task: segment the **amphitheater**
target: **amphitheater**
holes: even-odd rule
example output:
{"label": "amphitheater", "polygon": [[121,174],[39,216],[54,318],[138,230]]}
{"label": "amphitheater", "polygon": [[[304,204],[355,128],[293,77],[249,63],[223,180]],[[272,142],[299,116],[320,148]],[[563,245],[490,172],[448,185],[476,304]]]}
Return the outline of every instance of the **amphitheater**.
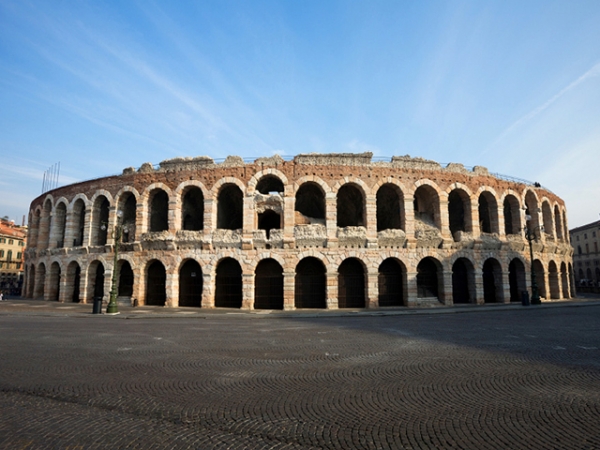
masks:
{"label": "amphitheater", "polygon": [[[444,165],[420,158],[397,156],[375,161],[370,153],[357,154],[301,154],[289,159],[276,156],[247,161],[232,155],[219,163],[208,157],[176,158],[124,170],[122,174],[73,184],[45,192],[30,204],[24,296],[52,301],[90,303],[96,296],[108,301],[115,269],[119,304],[175,307],[227,308],[279,310],[406,307],[518,302],[531,285],[530,247],[525,232],[526,226],[533,234],[533,268],[543,300],[568,299],[573,295],[572,258],[564,201],[538,184],[492,174],[484,167],[467,168],[456,163]],[[121,230],[122,240],[114,242]]]}

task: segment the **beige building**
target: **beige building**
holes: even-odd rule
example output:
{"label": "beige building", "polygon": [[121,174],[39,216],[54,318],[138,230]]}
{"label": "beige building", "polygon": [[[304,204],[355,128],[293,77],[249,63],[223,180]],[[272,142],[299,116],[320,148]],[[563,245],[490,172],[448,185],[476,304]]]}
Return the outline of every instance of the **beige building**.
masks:
{"label": "beige building", "polygon": [[[29,244],[26,254],[26,296],[61,302],[91,302],[95,296],[108,300],[114,270],[118,270],[117,283],[119,302],[135,305],[222,307],[250,309],[375,308],[518,302],[530,286],[530,253],[524,230],[527,225],[535,234],[533,265],[542,298],[549,299],[572,298],[572,255],[566,219],[566,208],[562,199],[538,185],[491,174],[483,167],[466,168],[460,164],[441,165],[433,161],[403,156],[373,162],[371,154],[305,154],[286,161],[278,156],[247,162],[233,155],[218,163],[207,157],[181,158],[125,169],[121,175],[83,182],[51,190],[31,202]],[[115,266],[115,230],[124,232]]]}
{"label": "beige building", "polygon": [[600,220],[589,224],[578,227],[570,231],[571,240],[574,251],[573,261],[574,265],[574,272],[576,283],[578,289],[583,288],[584,292],[588,288],[596,288],[600,287]]}
{"label": "beige building", "polygon": [[26,246],[27,231],[27,227],[15,225],[14,222],[4,219],[0,219],[0,289],[6,294],[20,295],[23,281],[24,267],[24,254]]}

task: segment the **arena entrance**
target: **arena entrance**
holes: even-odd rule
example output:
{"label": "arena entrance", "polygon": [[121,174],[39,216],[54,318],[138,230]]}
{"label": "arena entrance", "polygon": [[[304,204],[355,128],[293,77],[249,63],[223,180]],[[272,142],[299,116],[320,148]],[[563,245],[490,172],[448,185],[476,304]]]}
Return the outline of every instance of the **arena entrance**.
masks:
{"label": "arena entrance", "polygon": [[166,298],[166,269],[160,261],[154,261],[148,266],[147,274],[146,305],[157,306],[165,306]]}
{"label": "arena entrance", "polygon": [[509,267],[509,275],[510,297],[510,302],[521,302],[522,299],[521,296],[524,291],[526,291],[526,284],[525,267],[522,261],[516,258],[510,262]]}
{"label": "arena entrance", "polygon": [[484,298],[484,303],[493,303],[502,301],[502,278],[501,267],[498,261],[490,257],[483,265],[483,276]]}
{"label": "arena entrance", "polygon": [[203,284],[202,270],[198,262],[194,260],[187,260],[182,266],[179,273],[179,306],[186,307],[201,307]]}
{"label": "arena entrance", "polygon": [[405,306],[404,299],[403,283],[405,271],[401,263],[393,258],[389,258],[384,260],[379,267],[378,282],[379,287],[378,300],[379,307]]}
{"label": "arena entrance", "polygon": [[365,277],[363,265],[360,261],[354,258],[350,258],[343,261],[338,270],[338,308],[365,308]]}
{"label": "arena entrance", "polygon": [[427,257],[420,261],[417,267],[417,298],[439,298],[438,283],[438,265],[437,261],[430,257]]}
{"label": "arena entrance", "polygon": [[266,259],[259,262],[255,271],[255,288],[254,309],[283,309],[283,269],[279,263],[273,259]]}
{"label": "arena entrance", "polygon": [[295,308],[326,308],[326,271],[322,262],[316,258],[312,257],[306,257],[299,262],[296,267],[295,284]]}
{"label": "arena entrance", "polygon": [[130,298],[133,294],[134,275],[130,263],[127,261],[121,261],[119,272],[118,297],[123,297]]}
{"label": "arena entrance", "polygon": [[452,284],[453,304],[466,304],[475,302],[475,297],[472,293],[471,284],[472,286],[471,280],[474,276],[472,263],[468,259],[464,258],[458,258],[452,266]]}
{"label": "arena entrance", "polygon": [[231,258],[226,258],[219,262],[216,271],[215,302],[215,307],[241,308],[242,304],[242,271],[241,267],[237,261]]}

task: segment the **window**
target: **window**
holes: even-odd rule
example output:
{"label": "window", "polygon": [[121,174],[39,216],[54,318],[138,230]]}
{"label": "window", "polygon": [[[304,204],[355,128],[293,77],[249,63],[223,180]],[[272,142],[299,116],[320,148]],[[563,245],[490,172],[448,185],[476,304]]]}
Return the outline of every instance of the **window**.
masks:
{"label": "window", "polygon": [[0,258],[3,257],[4,257],[4,250],[0,250]]}
{"label": "window", "polygon": [[[589,246],[587,242],[585,245],[586,253],[589,253]],[[10,258],[9,259],[10,261]]]}
{"label": "window", "polygon": [[576,238],[577,241],[579,241],[579,235],[577,235]]}
{"label": "window", "polygon": [[594,230],[592,233],[593,238],[594,237],[596,237],[596,233]]}
{"label": "window", "polygon": [[11,245],[15,244],[14,243],[14,240],[13,239],[9,239],[9,240],[8,244]]}
{"label": "window", "polygon": [[17,263],[16,265],[17,267],[15,268],[20,269],[21,269],[21,263]]}
{"label": "window", "polygon": [[19,246],[23,247],[25,245],[24,241],[19,241],[18,244]]}
{"label": "window", "polygon": [[8,250],[7,255],[7,261],[11,261],[12,259],[12,250]]}
{"label": "window", "polygon": [[16,259],[20,260],[22,256],[22,253],[20,252],[18,252],[16,258]]}
{"label": "window", "polygon": [[587,239],[587,233],[584,233],[584,239]]}
{"label": "window", "polygon": [[0,243],[5,243],[6,241],[6,239],[4,238],[0,238]]}

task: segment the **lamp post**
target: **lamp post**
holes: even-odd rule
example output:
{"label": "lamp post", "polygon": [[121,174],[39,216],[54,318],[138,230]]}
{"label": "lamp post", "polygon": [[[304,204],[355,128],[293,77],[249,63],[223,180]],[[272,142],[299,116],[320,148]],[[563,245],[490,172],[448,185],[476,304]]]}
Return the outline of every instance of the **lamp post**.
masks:
{"label": "lamp post", "polygon": [[[112,237],[114,240],[114,257],[109,304],[108,302],[106,313],[112,315],[119,314],[117,302],[117,297],[118,293],[117,289],[118,275],[118,255],[120,243],[124,232],[128,232],[121,222],[123,216],[123,212],[119,210],[116,214],[117,216],[115,225],[112,233]],[[106,225],[102,225],[102,229],[106,230]]]}
{"label": "lamp post", "polygon": [[[540,231],[543,231],[543,227],[530,228],[528,224],[524,227],[525,237],[529,244],[530,253],[531,269],[531,294],[532,292],[531,301],[531,305],[539,305],[541,304],[536,277],[534,266],[533,247],[532,245],[533,241],[537,239],[535,233],[535,229],[540,229]],[[529,223],[532,220],[530,214],[525,216],[527,222]]]}

